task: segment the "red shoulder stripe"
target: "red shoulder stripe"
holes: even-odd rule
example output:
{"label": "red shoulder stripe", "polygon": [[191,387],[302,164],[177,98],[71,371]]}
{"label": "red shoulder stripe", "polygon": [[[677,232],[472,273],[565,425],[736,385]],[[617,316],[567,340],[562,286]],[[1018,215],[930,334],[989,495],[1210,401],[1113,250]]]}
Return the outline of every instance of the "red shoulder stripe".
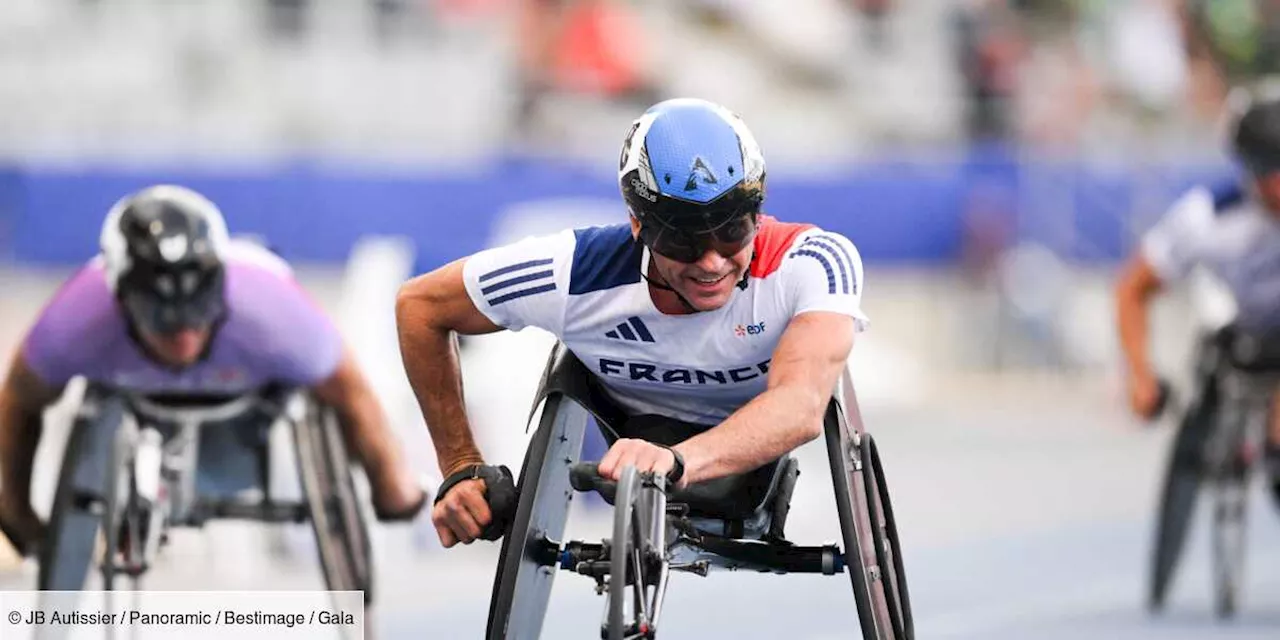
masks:
{"label": "red shoulder stripe", "polygon": [[780,267],[788,249],[792,246],[797,236],[806,231],[814,228],[813,224],[799,223],[783,223],[770,216],[760,215],[760,228],[754,240],[754,257],[750,272],[751,277],[763,278],[772,274]]}

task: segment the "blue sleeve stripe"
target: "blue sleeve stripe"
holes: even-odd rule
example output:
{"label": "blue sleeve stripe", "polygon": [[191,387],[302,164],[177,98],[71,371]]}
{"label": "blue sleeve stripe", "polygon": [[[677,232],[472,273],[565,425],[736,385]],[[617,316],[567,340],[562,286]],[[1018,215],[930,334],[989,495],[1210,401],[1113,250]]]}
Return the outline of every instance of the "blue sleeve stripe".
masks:
{"label": "blue sleeve stripe", "polygon": [[483,282],[505,274],[535,266],[551,265],[554,259],[548,258],[546,259],[532,260],[507,266],[484,274],[479,277],[478,281]]}
{"label": "blue sleeve stripe", "polygon": [[837,238],[831,235],[817,235],[816,238],[827,240],[836,247],[846,260],[850,270],[850,278],[852,293],[858,294],[858,284],[856,268],[856,263],[852,256],[845,247],[845,245]]}
{"label": "blue sleeve stripe", "polygon": [[654,343],[655,341],[652,335],[639,317],[632,316],[629,320],[634,327],[641,340],[645,342]]}
{"label": "blue sleeve stripe", "polygon": [[820,262],[826,271],[828,280],[829,294],[836,294],[836,281],[833,268],[827,257],[823,254],[807,249],[801,249],[790,255],[797,256],[811,257]]}
{"label": "blue sleeve stripe", "polygon": [[554,275],[552,270],[544,270],[516,277],[490,285],[482,289],[482,293],[486,295],[493,292],[530,281],[550,278]]}
{"label": "blue sleeve stripe", "polygon": [[553,283],[548,284],[521,290],[502,295],[492,299],[487,300],[490,306],[496,306],[514,299],[538,294],[555,290],[557,286]]}
{"label": "blue sleeve stripe", "polygon": [[630,224],[575,229],[575,248],[570,274],[569,295],[580,295],[640,282],[642,251],[641,245],[633,238]]}
{"label": "blue sleeve stripe", "polygon": [[1239,180],[1234,179],[1214,185],[1210,188],[1215,216],[1225,213],[1234,209],[1244,201],[1246,195],[1244,187]]}
{"label": "blue sleeve stripe", "polygon": [[839,282],[843,293],[849,294],[849,271],[844,260],[840,255],[837,249],[823,239],[815,238],[809,238],[800,246],[810,246],[817,247],[828,252],[835,262],[840,272],[840,278]]}

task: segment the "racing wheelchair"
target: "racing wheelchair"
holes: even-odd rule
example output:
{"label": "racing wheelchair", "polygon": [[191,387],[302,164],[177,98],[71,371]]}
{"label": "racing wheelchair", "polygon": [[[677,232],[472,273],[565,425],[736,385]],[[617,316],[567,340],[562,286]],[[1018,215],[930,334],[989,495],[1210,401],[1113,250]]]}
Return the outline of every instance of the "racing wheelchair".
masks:
{"label": "racing wheelchair", "polygon": [[1280,333],[1254,334],[1229,326],[1203,338],[1198,347],[1195,392],[1180,422],[1169,459],[1158,512],[1147,603],[1152,611],[1163,610],[1167,593],[1179,563],[1201,488],[1207,489],[1211,506],[1211,541],[1216,614],[1223,618],[1233,616],[1237,609],[1243,577],[1248,487],[1263,445],[1273,393],[1280,387]]}
{"label": "racing wheelchair", "polygon": [[[556,345],[548,361],[530,419],[542,409],[519,476],[517,508],[502,543],[489,611],[487,638],[533,638],[540,634],[557,569],[587,576],[608,596],[601,638],[655,638],[670,573],[675,570],[705,575],[712,569],[737,569],[779,573],[849,573],[863,639],[906,640],[914,634],[902,557],[887,486],[875,442],[862,428],[848,373],[826,411],[824,429],[844,545],[797,546],[783,537],[790,499],[799,472],[796,460],[789,455],[752,472],[671,491],[663,477],[640,473],[628,466],[617,484],[600,478],[593,463],[578,462],[588,418],[593,418],[608,442],[617,438],[617,428],[630,418],[606,396],[582,363],[561,344]],[[562,541],[573,491],[596,491],[614,506],[612,537],[599,542]]]}
{"label": "racing wheelchair", "polygon": [[[211,519],[244,519],[267,522],[312,524],[327,589],[337,591],[363,591],[366,604],[372,603],[372,557],[369,526],[358,499],[355,481],[356,468],[349,454],[334,411],[320,404],[304,390],[275,388],[228,398],[140,396],[97,385],[89,385],[68,438],[50,516],[47,539],[39,551],[38,588],[42,591],[74,591],[82,588],[93,563],[100,529],[104,543],[100,568],[104,591],[120,588],[120,579],[130,579],[132,591],[142,590],[142,579],[175,527],[201,527]],[[291,431],[302,499],[279,500],[271,492],[270,429],[279,422]]]}

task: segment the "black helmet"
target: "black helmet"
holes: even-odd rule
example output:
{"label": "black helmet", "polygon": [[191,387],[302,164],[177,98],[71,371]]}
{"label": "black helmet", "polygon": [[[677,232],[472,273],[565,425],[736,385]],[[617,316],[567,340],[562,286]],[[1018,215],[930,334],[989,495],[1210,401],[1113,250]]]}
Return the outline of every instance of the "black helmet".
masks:
{"label": "black helmet", "polygon": [[1256,175],[1280,171],[1280,94],[1273,92],[1261,93],[1239,90],[1232,93],[1231,102],[1232,120],[1230,134],[1231,149],[1236,158],[1250,171]]}
{"label": "black helmet", "polygon": [[629,211],[641,223],[640,239],[653,251],[684,262],[693,262],[711,247],[724,253],[742,248],[751,238],[765,194],[765,164],[759,145],[740,117],[720,105],[697,99],[673,99],[653,105],[632,126],[624,142],[620,161],[619,184]]}
{"label": "black helmet", "polygon": [[107,278],[132,327],[159,333],[171,333],[180,329],[212,327],[225,316],[223,257],[228,240],[226,227],[222,214],[214,204],[199,194],[183,187],[163,185],[150,187],[121,199],[108,214],[101,233],[100,244]]}

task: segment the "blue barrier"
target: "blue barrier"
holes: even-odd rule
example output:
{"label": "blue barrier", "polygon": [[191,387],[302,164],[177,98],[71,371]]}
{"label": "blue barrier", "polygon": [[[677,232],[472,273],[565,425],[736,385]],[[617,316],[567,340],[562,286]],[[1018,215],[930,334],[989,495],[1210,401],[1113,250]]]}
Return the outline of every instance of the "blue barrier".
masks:
{"label": "blue barrier", "polygon": [[[527,160],[497,160],[482,167],[390,176],[319,166],[296,166],[218,170],[92,168],[88,169],[0,168],[0,258],[40,264],[74,264],[95,252],[101,218],[118,196],[159,181],[183,184],[203,192],[223,207],[233,232],[261,235],[289,260],[331,262],[344,260],[356,238],[365,234],[403,234],[416,241],[420,270],[429,269],[487,246],[496,222],[513,207],[562,198],[588,199],[621,222],[625,216],[610,168]],[[946,265],[960,258],[966,215],[976,190],[1005,193],[1010,215],[1020,237],[1040,239],[1070,259],[1107,262],[1123,256],[1131,245],[1134,216],[1152,217],[1189,185],[1225,174],[1222,166],[1188,165],[1101,168],[1076,162],[1019,162],[1004,153],[983,153],[951,161],[886,160],[825,170],[820,178],[783,174],[771,175],[766,209],[778,218],[810,222],[851,237],[868,263],[903,262]]]}

